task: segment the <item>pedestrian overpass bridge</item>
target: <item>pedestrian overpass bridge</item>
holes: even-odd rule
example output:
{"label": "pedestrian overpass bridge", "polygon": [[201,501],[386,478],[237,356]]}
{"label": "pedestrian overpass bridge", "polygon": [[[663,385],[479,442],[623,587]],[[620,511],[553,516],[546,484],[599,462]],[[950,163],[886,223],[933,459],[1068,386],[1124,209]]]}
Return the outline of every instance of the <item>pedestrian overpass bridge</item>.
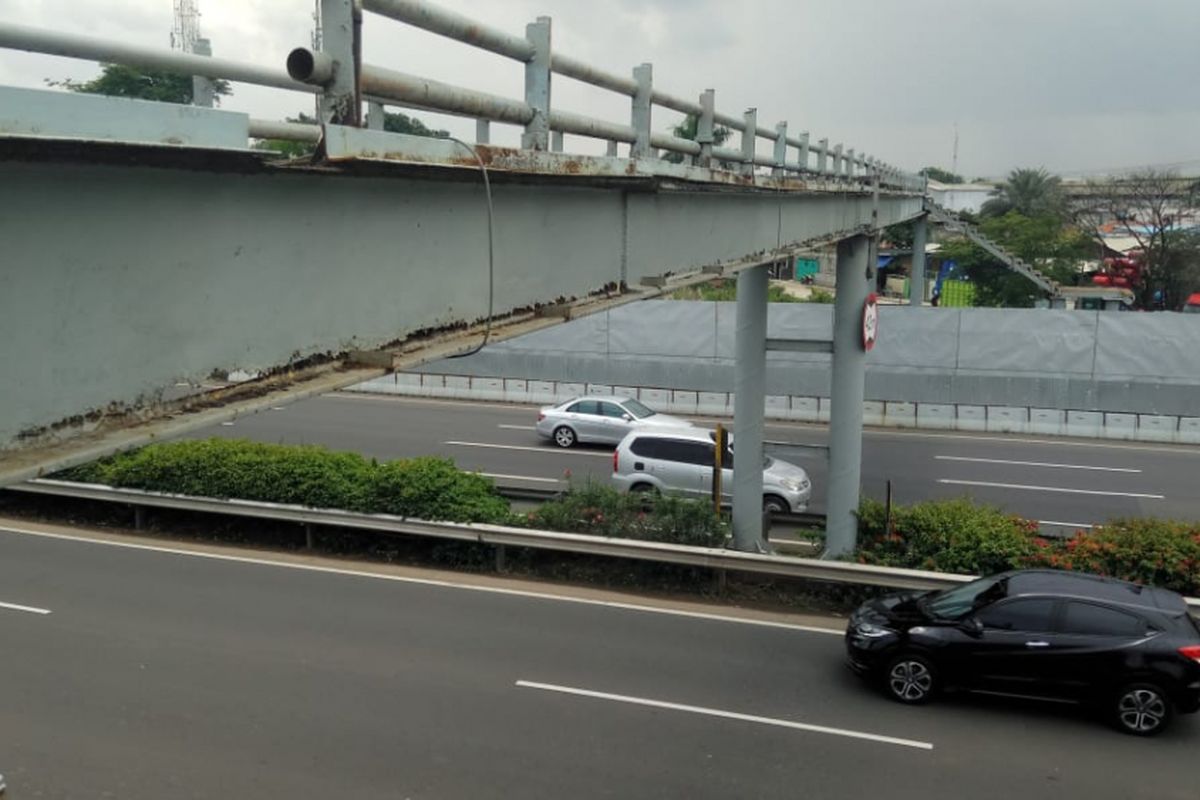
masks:
{"label": "pedestrian overpass bridge", "polygon": [[[187,106],[0,86],[0,179],[7,201],[0,228],[4,248],[0,284],[0,484],[13,481],[457,352],[721,274],[739,274],[739,392],[762,397],[766,348],[834,352],[834,387],[847,410],[840,424],[849,433],[861,427],[863,306],[873,282],[873,241],[882,227],[925,215],[924,182],[868,154],[777,125],[763,128],[754,109],[735,116],[720,112],[711,89],[686,100],[661,90],[648,63],[634,68],[630,77],[599,70],[551,49],[549,18],[538,18],[518,37],[416,0],[321,0],[322,46],[279,54],[275,69],[214,57],[203,39],[193,53],[158,50],[0,22],[0,47],[193,73],[197,105]],[[390,24],[383,16],[514,59],[525,73],[525,97],[504,98],[371,64],[359,45],[362,25]],[[766,266],[801,249],[840,241],[837,319],[832,341],[770,342],[765,339]],[[212,108],[212,79],[242,81],[318,97],[321,125],[283,123]],[[436,110],[477,119],[475,142],[415,137],[381,130],[385,106]],[[629,120],[613,123],[551,105],[551,85],[565,77],[629,97]],[[656,130],[653,114],[663,108],[697,117],[695,142]],[[252,145],[263,137],[312,143],[313,156],[285,161]],[[761,436],[762,401],[740,405],[736,433],[744,443]],[[490,145],[492,124],[521,127],[520,148]],[[261,377],[199,394],[190,389],[237,370]],[[838,467],[852,490],[840,505],[857,503],[857,459]],[[605,141],[605,155],[573,153],[571,146],[586,139]],[[713,133],[721,125],[736,134],[738,147],[721,147]]]}

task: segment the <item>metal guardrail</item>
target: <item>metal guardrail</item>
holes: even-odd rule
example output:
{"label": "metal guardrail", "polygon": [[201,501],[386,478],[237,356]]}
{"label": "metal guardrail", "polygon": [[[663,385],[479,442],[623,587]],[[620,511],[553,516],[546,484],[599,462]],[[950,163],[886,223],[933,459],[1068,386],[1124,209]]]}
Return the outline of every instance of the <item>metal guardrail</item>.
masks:
{"label": "metal guardrail", "polygon": [[[503,548],[509,546],[630,559],[829,582],[917,590],[940,589],[973,580],[976,576],[865,565],[854,563],[740,552],[728,550],[518,528],[496,525],[434,522],[389,515],[359,513],[253,501],[202,498],[45,479],[39,479],[6,488],[11,491],[115,503],[138,507],[152,507],[372,531],[388,534],[414,535],[478,543],[498,547],[498,561],[502,559]],[[1200,598],[1186,598],[1189,606],[1200,612]]]}
{"label": "metal guardrail", "polygon": [[[209,56],[208,46],[192,53],[135,45],[0,21],[0,47],[149,68],[319,94],[321,122],[359,126],[363,101],[379,106],[381,124],[383,104],[441,112],[477,118],[477,143],[489,144],[488,124],[493,121],[523,126],[522,149],[562,150],[562,133],[606,140],[612,157],[619,142],[630,145],[630,159],[660,159],[660,151],[684,155],[700,167],[732,166],[744,176],[753,177],[756,167],[768,167],[776,177],[792,174],[850,182],[878,181],[883,186],[912,192],[924,190],[925,180],[842,144],[829,145],[829,139],[812,140],[807,131],[790,137],[786,121],[771,128],[758,125],[756,108],[738,116],[717,111],[713,89],[705,91],[694,102],[654,87],[652,64],[637,65],[629,77],[611,73],[551,49],[551,18],[542,16],[527,26],[525,36],[515,35],[422,0],[360,0],[362,4],[321,0],[321,49],[298,48],[286,57],[286,70]],[[507,98],[363,62],[360,49],[364,11],[507,57],[525,65],[525,98]],[[616,123],[550,106],[552,73],[628,97],[632,103],[629,124]],[[313,142],[321,137],[323,127],[253,120],[251,136]],[[651,129],[654,106],[693,116],[698,121],[695,141]],[[720,127],[741,135],[738,147],[722,147],[715,138]],[[770,155],[757,153],[759,139],[772,143]],[[211,96],[197,92],[197,102],[211,105]]]}

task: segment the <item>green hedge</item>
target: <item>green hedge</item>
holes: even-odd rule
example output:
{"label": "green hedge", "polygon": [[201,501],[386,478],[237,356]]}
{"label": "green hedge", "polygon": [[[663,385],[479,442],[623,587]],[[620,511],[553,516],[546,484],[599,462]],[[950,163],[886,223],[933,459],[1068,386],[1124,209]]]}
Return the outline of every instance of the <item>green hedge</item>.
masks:
{"label": "green hedge", "polygon": [[545,503],[525,516],[524,522],[528,527],[603,536],[617,536],[687,545],[712,547],[723,546],[729,531],[727,520],[714,514],[710,504],[666,496],[654,496],[622,493],[611,487],[589,482],[575,487],[561,499]]}
{"label": "green hedge", "polygon": [[964,498],[893,507],[892,529],[886,530],[884,505],[874,500],[864,500],[859,509],[859,548],[855,558],[861,563],[951,572],[988,574],[1016,568],[1045,567],[1092,572],[1171,589],[1193,596],[1200,595],[1200,524],[1154,519],[1115,520],[1064,540],[1039,537],[1037,523],[985,505],[977,505]]}
{"label": "green hedge", "polygon": [[610,487],[590,484],[574,488],[560,501],[546,504],[533,515],[513,514],[506,499],[497,494],[490,479],[458,469],[449,459],[425,457],[378,463],[353,453],[335,452],[316,446],[275,445],[236,440],[212,439],[157,444],[60,472],[55,478],[175,494],[293,504],[370,513],[386,513],[423,519],[522,525],[552,530],[687,544],[720,545],[727,535],[727,524],[714,516],[707,504],[687,500],[623,495]]}

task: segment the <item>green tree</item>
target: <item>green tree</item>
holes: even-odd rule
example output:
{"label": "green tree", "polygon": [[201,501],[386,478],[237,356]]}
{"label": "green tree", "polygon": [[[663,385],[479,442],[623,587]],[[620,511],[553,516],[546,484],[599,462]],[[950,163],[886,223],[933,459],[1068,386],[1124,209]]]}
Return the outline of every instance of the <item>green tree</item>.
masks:
{"label": "green tree", "polygon": [[445,130],[435,130],[428,127],[420,120],[402,113],[385,112],[384,119],[384,131],[435,138],[447,138],[450,133]]}
{"label": "green tree", "polygon": [[[100,75],[92,80],[80,83],[70,80],[46,82],[53,86],[62,86],[71,91],[77,92],[182,104],[191,104],[193,99],[193,76],[162,70],[149,69],[118,64],[104,63]],[[221,97],[230,95],[232,91],[228,81],[217,79],[212,82],[218,104]]]}
{"label": "green tree", "polygon": [[[1002,216],[983,219],[979,226],[982,233],[1015,255],[1036,266],[1044,274],[1065,286],[1077,283],[1079,263],[1095,254],[1095,245],[1087,234],[1075,227],[1066,225],[1059,217],[1050,214],[1028,217],[1014,210]],[[1043,294],[1037,286],[966,238],[943,242],[939,254],[942,258],[955,261],[976,287],[975,304],[981,306],[1012,307],[1031,307]]]}
{"label": "green tree", "polygon": [[1022,168],[1011,171],[1007,179],[998,183],[991,196],[981,207],[981,217],[1002,217],[1013,210],[1026,217],[1036,217],[1048,214],[1061,217],[1065,212],[1065,201],[1061,186],[1061,179],[1041,168]]}
{"label": "green tree", "polygon": [[[671,132],[675,137],[692,141],[696,141],[698,136],[699,117],[689,113],[682,122],[672,127]],[[731,130],[727,127],[716,125],[713,130],[713,146],[721,146],[727,141],[731,134]],[[682,163],[684,159],[684,154],[672,151],[664,154],[664,160],[674,163]]]}
{"label": "green tree", "polygon": [[966,182],[963,176],[935,166],[927,166],[919,171],[919,174],[927,177],[931,180],[947,184],[961,184]]}

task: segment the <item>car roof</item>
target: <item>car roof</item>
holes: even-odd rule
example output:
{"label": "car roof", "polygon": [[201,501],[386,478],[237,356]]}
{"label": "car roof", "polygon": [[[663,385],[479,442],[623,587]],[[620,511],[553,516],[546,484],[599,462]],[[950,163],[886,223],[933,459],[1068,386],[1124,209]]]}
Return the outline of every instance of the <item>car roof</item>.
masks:
{"label": "car roof", "polygon": [[1025,570],[1008,573],[1008,596],[1031,594],[1050,594],[1102,601],[1107,603],[1174,614],[1187,612],[1186,603],[1181,595],[1166,589],[1144,586],[1139,584],[1094,574],[1047,569],[1043,570]]}
{"label": "car roof", "polygon": [[561,403],[560,405],[567,405],[582,400],[606,401],[620,403],[626,402],[635,399],[627,396],[615,395],[587,395],[574,397]]}
{"label": "car roof", "polygon": [[631,442],[635,439],[644,438],[669,438],[704,442],[710,444],[714,443],[715,432],[708,429],[696,427],[655,426],[651,425],[632,430],[625,438],[624,442]]}

